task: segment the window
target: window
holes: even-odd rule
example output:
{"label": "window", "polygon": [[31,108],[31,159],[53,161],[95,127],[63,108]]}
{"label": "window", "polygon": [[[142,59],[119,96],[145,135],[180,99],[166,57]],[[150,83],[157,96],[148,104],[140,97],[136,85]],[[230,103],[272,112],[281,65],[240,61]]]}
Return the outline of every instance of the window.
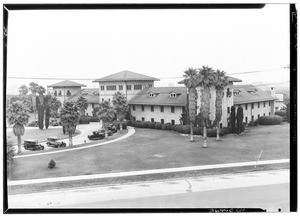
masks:
{"label": "window", "polygon": [[131,90],[131,85],[128,85],[126,86],[127,90]]}
{"label": "window", "polygon": [[54,96],[57,96],[57,91],[55,91],[54,94]]}
{"label": "window", "polygon": [[152,84],[148,84],[148,87],[152,87],[153,85]]}
{"label": "window", "polygon": [[135,109],[135,105],[132,106],[133,111],[135,111],[136,107]]}
{"label": "window", "polygon": [[116,90],[116,85],[108,85],[107,87],[106,85],[106,90],[111,91]]}
{"label": "window", "polygon": [[227,88],[226,96],[229,97],[231,97],[232,93],[231,94],[230,88]]}
{"label": "window", "polygon": [[230,107],[227,107],[227,112],[229,115],[230,111]]}
{"label": "window", "polygon": [[258,118],[259,120],[260,116],[258,113]]}
{"label": "window", "polygon": [[142,105],[141,108],[142,111],[144,111],[144,105]]}
{"label": "window", "polygon": [[94,108],[94,103],[92,103],[92,108]]}
{"label": "window", "polygon": [[161,124],[164,124],[164,119],[161,119]]}
{"label": "window", "polygon": [[133,121],[136,121],[136,117],[133,117]]}
{"label": "window", "polygon": [[67,92],[67,96],[71,96],[71,93],[68,89]]}
{"label": "window", "polygon": [[269,101],[269,106],[271,106],[271,101]]}
{"label": "window", "polygon": [[123,85],[119,85],[119,90],[123,90]]}
{"label": "window", "polygon": [[145,121],[145,119],[146,118],[142,117],[142,121]]}
{"label": "window", "polygon": [[251,118],[252,121],[254,121],[254,115],[252,115]]}
{"label": "window", "polygon": [[270,111],[269,113],[269,117],[271,115]]}
{"label": "window", "polygon": [[106,86],[101,86],[101,91],[104,91],[105,87]]}
{"label": "window", "polygon": [[160,110],[162,111],[160,112],[164,112],[164,106],[161,106]]}
{"label": "window", "polygon": [[263,113],[263,116],[265,116],[265,113]]}
{"label": "window", "polygon": [[155,106],[151,105],[151,112],[154,112],[154,107]]}
{"label": "window", "polygon": [[171,106],[171,113],[174,113],[175,109],[175,107],[173,106]]}
{"label": "window", "polygon": [[248,117],[245,117],[245,122],[248,123]]}
{"label": "window", "polygon": [[252,103],[251,106],[252,109],[254,109],[254,103]]}
{"label": "window", "polygon": [[62,94],[60,90],[58,95],[61,96],[62,96]]}
{"label": "window", "polygon": [[248,108],[248,104],[245,104],[245,110],[249,109]]}
{"label": "window", "polygon": [[185,113],[185,107],[182,107],[182,113]]}
{"label": "window", "polygon": [[142,85],[134,85],[134,90],[141,90],[142,89]]}
{"label": "window", "polygon": [[258,102],[258,108],[260,108],[260,102]]}
{"label": "window", "polygon": [[154,93],[150,93],[149,96],[150,97],[152,98],[156,96],[155,95]]}
{"label": "window", "polygon": [[176,93],[170,93],[170,97],[172,98],[176,98]]}
{"label": "window", "polygon": [[175,125],[175,120],[171,120],[171,124],[174,125]]}
{"label": "window", "polygon": [[263,102],[263,106],[265,107],[265,102]]}
{"label": "window", "polygon": [[151,122],[154,122],[154,118],[151,118]]}

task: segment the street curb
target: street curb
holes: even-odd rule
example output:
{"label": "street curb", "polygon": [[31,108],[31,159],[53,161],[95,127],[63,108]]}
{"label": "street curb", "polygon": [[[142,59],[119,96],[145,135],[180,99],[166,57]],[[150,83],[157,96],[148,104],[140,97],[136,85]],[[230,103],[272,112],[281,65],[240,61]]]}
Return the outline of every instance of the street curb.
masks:
{"label": "street curb", "polygon": [[196,171],[205,170],[218,169],[227,168],[240,167],[260,165],[277,164],[285,163],[289,163],[291,161],[288,159],[282,159],[278,160],[271,160],[261,161],[257,162],[257,161],[237,163],[222,164],[218,164],[199,166],[186,167],[174,168],[163,169],[145,170],[139,171],[123,172],[103,174],[99,174],[79,176],[73,176],[53,178],[40,179],[22,180],[12,181],[8,181],[8,186],[25,185],[45,183],[72,181],[88,180],[95,179],[113,178],[120,177],[126,177],[142,175],[160,174],[169,173],[179,172]]}

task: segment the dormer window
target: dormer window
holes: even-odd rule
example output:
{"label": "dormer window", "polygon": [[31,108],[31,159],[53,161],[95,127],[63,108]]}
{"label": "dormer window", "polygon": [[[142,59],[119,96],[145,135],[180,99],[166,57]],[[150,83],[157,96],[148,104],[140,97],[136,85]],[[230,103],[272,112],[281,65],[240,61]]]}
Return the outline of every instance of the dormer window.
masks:
{"label": "dormer window", "polygon": [[159,94],[151,92],[149,94],[150,99],[151,98],[153,98],[157,96]]}
{"label": "dormer window", "polygon": [[171,93],[170,94],[171,99],[172,98],[176,98],[177,96],[177,94],[173,92]]}

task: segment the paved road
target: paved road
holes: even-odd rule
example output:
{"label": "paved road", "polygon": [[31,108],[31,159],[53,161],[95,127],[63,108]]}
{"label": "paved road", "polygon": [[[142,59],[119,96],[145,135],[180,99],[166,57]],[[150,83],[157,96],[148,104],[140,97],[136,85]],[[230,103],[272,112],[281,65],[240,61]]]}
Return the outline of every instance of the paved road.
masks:
{"label": "paved road", "polygon": [[53,191],[29,194],[9,195],[8,201],[11,208],[37,208],[60,207],[74,207],[78,208],[95,207],[179,207],[242,207],[255,207],[266,208],[270,211],[280,208],[287,211],[289,206],[289,189],[288,185],[289,181],[289,170],[275,170],[277,171],[253,172],[238,174],[233,174],[183,179],[175,179],[162,181],[158,181],[135,183],[130,184],[105,186],[91,188],[75,189],[60,191]]}

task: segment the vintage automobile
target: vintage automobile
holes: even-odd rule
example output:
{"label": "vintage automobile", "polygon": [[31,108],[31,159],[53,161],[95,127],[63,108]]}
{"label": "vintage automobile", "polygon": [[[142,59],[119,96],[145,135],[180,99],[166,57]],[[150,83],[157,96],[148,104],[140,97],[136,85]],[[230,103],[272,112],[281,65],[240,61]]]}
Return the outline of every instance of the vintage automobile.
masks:
{"label": "vintage automobile", "polygon": [[56,137],[49,137],[48,139],[47,137],[47,141],[46,143],[48,147],[52,147],[56,148],[61,147],[66,147],[66,143],[65,142],[61,142],[57,141],[60,139]]}
{"label": "vintage automobile", "polygon": [[100,132],[98,131],[93,131],[93,134],[92,135],[88,135],[88,139],[93,140],[99,140],[105,138],[105,133],[101,131]]}
{"label": "vintage automobile", "polygon": [[44,150],[44,146],[40,144],[39,145],[37,140],[33,140],[29,139],[27,140],[25,140],[23,146],[26,150],[33,150],[31,151],[40,150]]}

